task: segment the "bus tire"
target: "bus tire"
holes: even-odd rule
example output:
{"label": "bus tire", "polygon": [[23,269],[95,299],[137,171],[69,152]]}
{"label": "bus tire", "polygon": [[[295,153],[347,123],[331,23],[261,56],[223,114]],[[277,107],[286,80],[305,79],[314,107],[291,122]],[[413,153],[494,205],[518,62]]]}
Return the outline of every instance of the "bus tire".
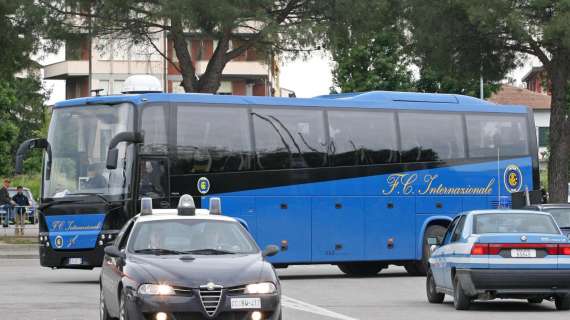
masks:
{"label": "bus tire", "polygon": [[349,276],[373,276],[379,273],[382,269],[386,267],[384,264],[369,262],[360,262],[356,263],[348,263],[338,264],[339,269],[344,273]]}
{"label": "bus tire", "polygon": [[419,261],[408,262],[405,266],[407,273],[413,276],[425,276],[427,271],[429,267],[429,259],[431,255],[430,245],[428,243],[428,238],[432,237],[443,238],[448,228],[438,225],[429,225],[426,230],[423,237],[422,248],[422,259]]}
{"label": "bus tire", "polygon": [[563,295],[562,295],[555,297],[555,303],[557,310],[563,311],[568,310],[570,310],[570,294],[565,294]]}

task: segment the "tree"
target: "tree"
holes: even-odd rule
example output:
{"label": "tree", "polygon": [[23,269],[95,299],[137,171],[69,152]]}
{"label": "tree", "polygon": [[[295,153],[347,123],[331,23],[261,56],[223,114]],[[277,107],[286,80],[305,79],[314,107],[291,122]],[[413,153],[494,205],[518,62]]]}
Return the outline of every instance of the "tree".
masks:
{"label": "tree", "polygon": [[[424,18],[421,14],[415,15],[416,11],[408,9],[413,3],[389,0],[361,1],[341,1],[335,2],[338,14],[327,22],[330,26],[328,34],[328,42],[336,65],[333,71],[335,85],[345,92],[372,90],[389,90],[452,93],[479,96],[480,71],[468,73],[447,62],[447,52],[428,45],[433,37],[446,37],[439,40],[447,40],[450,45],[457,42],[453,39],[449,40],[446,34],[433,34],[420,29],[414,30],[415,20]],[[484,91],[486,98],[499,89],[498,80],[502,79],[503,71],[489,68],[485,74]],[[460,15],[450,21],[438,21],[433,25],[446,30],[452,27],[456,19],[461,19]],[[414,80],[411,71],[415,68],[419,69],[419,78]],[[479,64],[479,57],[474,63]]]}
{"label": "tree", "polygon": [[[138,0],[80,0],[74,10],[69,8],[69,2],[56,3],[50,0],[41,0],[42,5],[55,15],[61,17],[61,25],[76,23],[77,19],[70,18],[83,17],[83,32],[88,29],[96,36],[122,36],[135,43],[145,43],[153,48],[166,59],[182,76],[181,85],[186,92],[216,92],[219,87],[222,73],[227,63],[254,47],[263,54],[285,50],[293,50],[314,44],[318,39],[310,30],[315,24],[315,18],[320,8],[327,5],[321,1],[293,0],[222,0],[214,1],[196,0],[192,1],[182,0],[157,1],[151,0],[142,1]],[[195,66],[198,57],[193,57],[189,45],[190,37],[196,34],[216,40],[217,44],[203,74],[197,74]],[[177,63],[152,41],[153,33],[167,32],[175,51]]]}
{"label": "tree", "polygon": [[[50,18],[45,16],[45,12],[40,8],[36,6],[34,0],[0,0],[0,46],[2,50],[0,57],[0,175],[8,175],[13,173],[14,154],[19,143],[26,139],[37,136],[45,122],[44,101],[48,98],[42,89],[41,82],[35,72],[39,66],[31,57],[41,51],[48,52],[57,49],[57,43],[50,41],[42,41],[41,37],[57,29],[55,26],[49,24]],[[36,155],[32,160],[28,161],[28,165],[33,167],[35,172],[39,172],[41,155]]]}
{"label": "tree", "polygon": [[540,0],[519,1],[503,0],[483,0],[479,1],[461,0],[440,1],[436,0],[409,0],[411,31],[417,50],[426,54],[421,57],[431,65],[452,65],[456,74],[461,74],[473,78],[482,73],[486,79],[500,79],[517,64],[517,59],[524,55],[531,55],[537,57],[545,67],[551,82],[552,94],[550,129],[549,186],[550,200],[557,202],[567,202],[567,193],[570,126],[567,119],[568,111],[567,96],[570,70],[570,3],[565,0],[544,1]]}
{"label": "tree", "polygon": [[406,53],[406,38],[403,32],[402,15],[400,1],[385,0],[371,1],[345,1],[341,0],[335,2],[327,21],[327,45],[336,64],[333,70],[333,83],[344,92],[354,92],[374,90],[398,90],[403,91],[413,89],[412,76],[410,69],[411,61]]}

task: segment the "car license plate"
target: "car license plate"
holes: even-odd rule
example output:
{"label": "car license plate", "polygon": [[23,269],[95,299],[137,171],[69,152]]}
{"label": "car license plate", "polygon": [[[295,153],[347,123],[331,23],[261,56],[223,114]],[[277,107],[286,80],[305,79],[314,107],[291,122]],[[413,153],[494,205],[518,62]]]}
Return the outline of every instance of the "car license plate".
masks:
{"label": "car license plate", "polygon": [[536,256],[536,249],[511,249],[511,257],[516,258],[535,258]]}
{"label": "car license plate", "polygon": [[69,258],[68,263],[70,265],[81,265],[82,263],[82,258]]}
{"label": "car license plate", "polygon": [[260,298],[232,298],[231,301],[231,309],[257,309],[261,308],[261,302]]}

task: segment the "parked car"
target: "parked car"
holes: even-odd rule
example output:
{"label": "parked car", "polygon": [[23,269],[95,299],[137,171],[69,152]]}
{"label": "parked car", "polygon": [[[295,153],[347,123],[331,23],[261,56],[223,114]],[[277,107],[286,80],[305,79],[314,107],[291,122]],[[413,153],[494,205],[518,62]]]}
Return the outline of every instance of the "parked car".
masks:
{"label": "parked car", "polygon": [[[27,209],[28,219],[29,223],[33,224],[35,223],[37,206],[37,202],[36,202],[30,189],[24,187],[23,190],[24,195],[27,197],[30,203],[30,207]],[[17,191],[16,188],[12,187],[7,189],[11,198],[12,197],[16,194]]]}
{"label": "parked car", "polygon": [[[173,209],[145,210],[125,224],[113,245],[105,248],[105,257],[101,273],[100,310],[100,319],[105,320],[113,318],[136,320],[213,319],[281,320],[281,288],[276,272],[272,266],[265,258],[278,252],[277,246],[269,246],[262,252],[242,223],[233,218],[220,215],[206,209],[195,209],[191,196],[185,195],[180,200],[179,210]],[[141,208],[149,208],[143,204]]]}
{"label": "parked car", "polygon": [[532,205],[525,208],[525,209],[532,210],[547,212],[551,214],[564,234],[566,234],[570,239],[570,203],[555,203],[551,204],[544,204]]}
{"label": "parked car", "polygon": [[553,300],[558,310],[570,310],[570,241],[560,230],[551,215],[545,212],[518,210],[482,210],[463,213],[457,216],[450,225],[443,239],[441,246],[437,247],[436,238],[430,238],[428,242],[433,243],[426,283],[427,298],[430,303],[442,303],[446,294],[453,296],[455,309],[467,310],[473,301],[478,299],[485,300],[500,298],[527,299],[529,303],[541,303],[544,299]]}

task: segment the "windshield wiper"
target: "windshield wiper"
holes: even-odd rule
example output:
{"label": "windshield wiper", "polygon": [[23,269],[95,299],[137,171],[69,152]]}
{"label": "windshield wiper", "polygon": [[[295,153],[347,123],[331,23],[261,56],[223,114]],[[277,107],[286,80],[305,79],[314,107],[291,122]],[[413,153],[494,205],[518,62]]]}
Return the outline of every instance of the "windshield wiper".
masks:
{"label": "windshield wiper", "polygon": [[216,255],[231,254],[236,254],[236,252],[225,250],[210,248],[206,248],[202,249],[199,249],[187,251],[183,252],[187,254]]}
{"label": "windshield wiper", "polygon": [[94,196],[100,199],[107,204],[109,204],[109,200],[108,200],[103,196],[101,194],[95,193],[83,192],[79,192],[77,193],[69,193],[66,195],[71,195],[90,196]]}
{"label": "windshield wiper", "polygon": [[59,204],[65,204],[81,202],[83,200],[73,199],[63,199],[59,200],[52,200],[52,201],[48,203],[44,203],[40,205],[39,209],[42,210],[43,210],[52,206],[52,205]]}
{"label": "windshield wiper", "polygon": [[133,252],[138,253],[145,254],[164,255],[171,255],[169,254],[176,255],[185,254],[186,252],[179,251],[167,249],[157,248],[158,249],[149,248],[147,249],[142,249],[136,250]]}

